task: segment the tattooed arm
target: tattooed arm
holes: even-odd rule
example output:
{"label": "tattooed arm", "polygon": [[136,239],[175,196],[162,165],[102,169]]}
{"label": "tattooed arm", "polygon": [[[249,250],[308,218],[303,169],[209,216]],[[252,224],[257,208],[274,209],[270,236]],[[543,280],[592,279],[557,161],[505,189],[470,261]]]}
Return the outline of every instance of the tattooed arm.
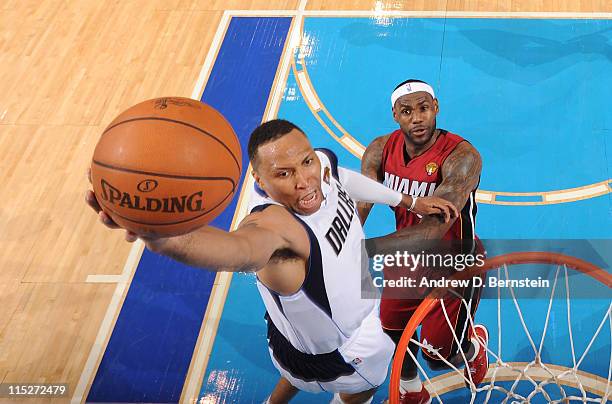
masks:
{"label": "tattooed arm", "polygon": [[[361,165],[361,170],[362,174],[378,182],[383,182],[382,157],[383,149],[390,135],[385,135],[376,138],[367,147],[362,158]],[[373,203],[359,202],[357,206],[358,214],[362,224],[364,224],[373,206]]]}
{"label": "tattooed arm", "polygon": [[[442,181],[435,191],[433,195],[447,200],[451,202],[460,209],[465,205],[471,192],[478,186],[482,165],[481,157],[475,148],[467,142],[461,142],[442,164]],[[432,240],[441,239],[450,228],[456,219],[446,222],[440,215],[424,216],[418,225],[407,227],[385,236],[367,239],[366,246],[369,255],[390,253],[400,250],[405,250],[410,243],[419,240]]]}

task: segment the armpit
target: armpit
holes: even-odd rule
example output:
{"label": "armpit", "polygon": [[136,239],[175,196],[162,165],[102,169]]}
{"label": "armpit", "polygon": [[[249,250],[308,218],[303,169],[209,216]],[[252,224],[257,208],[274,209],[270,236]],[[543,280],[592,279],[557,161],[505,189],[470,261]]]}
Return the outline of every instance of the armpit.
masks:
{"label": "armpit", "polygon": [[299,260],[302,258],[292,250],[288,248],[284,248],[282,249],[276,250],[273,254],[270,259],[270,263],[277,263],[286,261]]}

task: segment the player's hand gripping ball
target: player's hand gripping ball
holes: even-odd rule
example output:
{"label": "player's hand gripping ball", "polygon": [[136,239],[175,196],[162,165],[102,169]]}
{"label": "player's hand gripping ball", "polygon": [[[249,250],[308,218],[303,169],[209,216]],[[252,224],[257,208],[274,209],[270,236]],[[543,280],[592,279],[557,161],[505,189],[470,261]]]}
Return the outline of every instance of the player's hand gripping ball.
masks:
{"label": "player's hand gripping ball", "polygon": [[242,170],[240,144],[229,122],[214,108],[195,100],[177,97],[150,99],[126,110],[113,120],[103,133],[95,149],[91,167],[91,178],[96,198],[101,207],[118,225],[139,235],[170,236],[187,233],[210,222],[226,208],[237,190]]}

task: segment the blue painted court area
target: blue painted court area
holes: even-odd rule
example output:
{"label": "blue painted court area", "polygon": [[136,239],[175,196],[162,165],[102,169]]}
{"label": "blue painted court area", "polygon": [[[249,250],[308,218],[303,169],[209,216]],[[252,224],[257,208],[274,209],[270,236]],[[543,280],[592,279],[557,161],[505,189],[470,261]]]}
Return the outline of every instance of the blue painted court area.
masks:
{"label": "blue painted court area", "polygon": [[[313,90],[335,120],[361,144],[366,145],[374,138],[397,128],[391,117],[389,96],[396,84],[410,77],[431,82],[440,101],[439,126],[467,138],[482,154],[484,165],[480,189],[498,192],[544,192],[584,186],[610,179],[612,172],[612,120],[608,100],[612,85],[612,20],[474,19],[306,18],[304,25],[303,62],[297,58],[296,65],[307,70]],[[234,275],[200,395],[214,402],[261,402],[268,396],[278,378],[268,356],[263,318],[264,308],[256,291],[254,275]],[[477,234],[486,239],[548,239],[612,238],[612,202],[609,194],[569,203],[535,206],[478,205]],[[358,170],[361,161],[335,140],[316,119],[298,85],[296,76],[290,73],[278,116],[296,122],[311,138],[313,145],[333,149],[343,166]],[[573,300],[571,320],[576,351],[579,356],[602,318],[608,300]],[[549,324],[543,360],[571,366],[565,300],[554,301],[555,323]],[[534,357],[511,300],[503,300],[503,352],[525,361]],[[606,323],[580,368],[607,376],[610,325]],[[520,303],[535,340],[539,343],[547,302],[531,300]],[[370,237],[394,231],[394,221],[389,208],[377,207],[370,216],[365,230]],[[484,300],[476,318],[491,329],[491,346],[497,346],[497,300]],[[302,393],[295,398],[296,403],[329,402],[330,394],[310,395]],[[465,389],[457,390],[448,402],[465,402]],[[387,396],[386,385],[380,389],[373,402],[380,402]]]}
{"label": "blue painted court area", "polygon": [[[178,403],[215,279],[215,273],[188,267],[145,250],[137,269],[88,397],[87,402],[139,402]],[[261,121],[290,23],[290,18],[233,18],[201,99],[216,108],[231,122],[244,150],[242,160],[243,171],[248,167],[247,144],[251,130]],[[226,230],[230,228],[238,197],[230,205],[212,224]]]}

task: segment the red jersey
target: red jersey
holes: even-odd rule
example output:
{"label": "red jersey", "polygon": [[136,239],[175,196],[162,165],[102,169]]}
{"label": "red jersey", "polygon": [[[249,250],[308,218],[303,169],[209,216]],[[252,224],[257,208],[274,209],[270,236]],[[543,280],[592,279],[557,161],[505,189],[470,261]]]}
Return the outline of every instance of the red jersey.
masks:
{"label": "red jersey", "polygon": [[[445,130],[441,130],[434,144],[422,154],[411,159],[409,158],[405,149],[403,132],[399,129],[391,134],[384,147],[382,154],[382,170],[384,174],[384,183],[387,187],[412,196],[422,197],[433,195],[436,188],[442,181],[442,166],[445,160],[458,144],[466,140],[461,137]],[[465,205],[460,212],[460,216],[451,227],[443,238],[447,240],[458,239],[476,239],[474,228],[477,209],[475,199],[475,188],[471,193]],[[420,223],[420,217],[404,208],[394,207],[397,230]]]}

